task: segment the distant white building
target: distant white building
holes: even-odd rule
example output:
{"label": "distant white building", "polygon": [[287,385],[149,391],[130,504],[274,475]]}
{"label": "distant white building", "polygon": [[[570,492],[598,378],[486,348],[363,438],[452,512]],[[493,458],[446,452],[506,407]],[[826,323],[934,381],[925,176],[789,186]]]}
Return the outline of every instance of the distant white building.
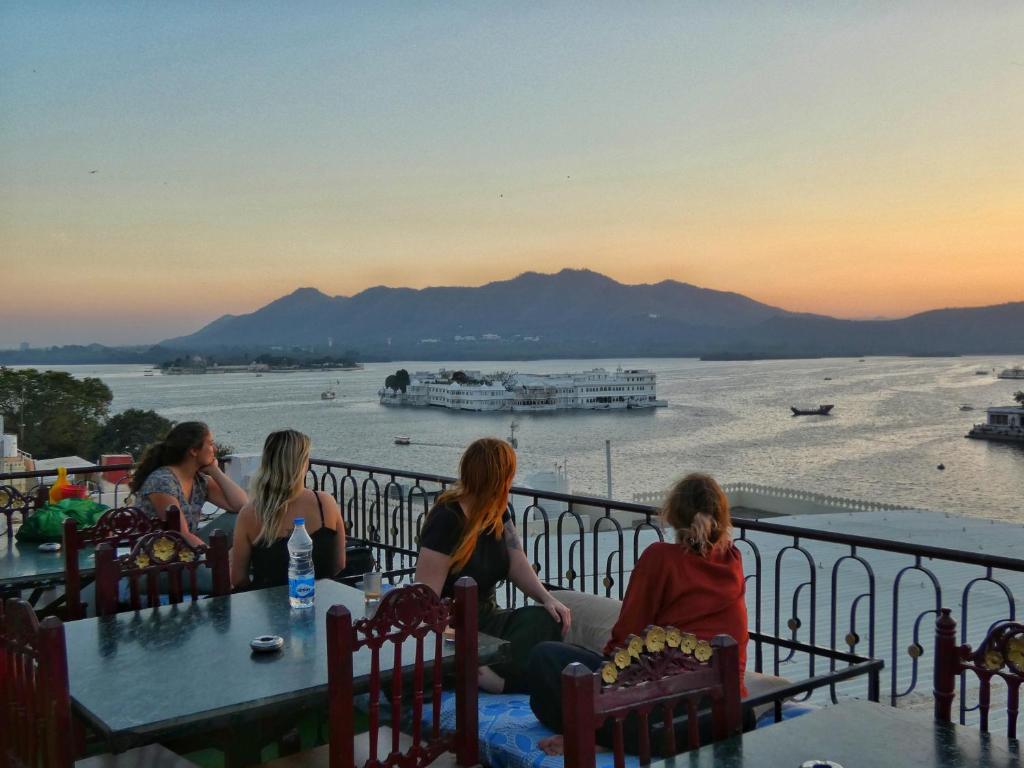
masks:
{"label": "distant white building", "polygon": [[612,372],[600,368],[585,372],[547,375],[536,374],[498,373],[483,375],[477,371],[413,372],[405,392],[382,388],[378,393],[382,405],[407,406],[431,406],[474,411],[549,411],[579,409],[604,410],[662,407],[668,404],[657,398],[655,373],[642,369],[618,369]]}

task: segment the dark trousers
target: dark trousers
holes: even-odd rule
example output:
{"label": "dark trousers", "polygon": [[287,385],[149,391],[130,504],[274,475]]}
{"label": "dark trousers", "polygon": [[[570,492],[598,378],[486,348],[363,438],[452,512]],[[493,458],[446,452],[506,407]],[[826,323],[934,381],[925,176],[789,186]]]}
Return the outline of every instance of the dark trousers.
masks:
{"label": "dark trousers", "polygon": [[545,641],[555,641],[561,637],[560,623],[541,606],[528,606],[516,609],[499,609],[490,604],[480,605],[479,626],[480,632],[508,641],[509,646],[501,662],[489,666],[505,680],[504,693],[528,693],[527,676],[527,661],[533,649],[539,644],[552,644]]}
{"label": "dark trousers", "polygon": [[[563,733],[561,673],[572,662],[579,662],[592,671],[598,671],[605,661],[605,657],[580,646],[559,642],[544,642],[534,648],[527,661],[529,691],[531,709],[540,722],[556,733]],[[656,755],[661,753],[664,741],[662,709],[656,708],[649,714],[649,734],[652,753]],[[634,714],[629,714],[623,724],[624,743],[626,751],[635,754],[639,752],[639,718]],[[676,751],[684,751],[688,744],[687,718],[676,709],[675,730]],[[711,743],[713,730],[710,711],[699,712],[700,740],[702,744]],[[612,720],[596,730],[596,743],[610,749],[614,747]],[[748,712],[743,729],[754,726]]]}

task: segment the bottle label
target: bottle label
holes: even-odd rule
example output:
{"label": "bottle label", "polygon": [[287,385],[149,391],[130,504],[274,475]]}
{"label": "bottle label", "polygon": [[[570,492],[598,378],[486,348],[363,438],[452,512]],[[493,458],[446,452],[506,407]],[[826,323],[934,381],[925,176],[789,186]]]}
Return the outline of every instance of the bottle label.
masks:
{"label": "bottle label", "polygon": [[301,578],[289,578],[289,593],[291,598],[306,599],[314,597],[314,577],[312,576]]}

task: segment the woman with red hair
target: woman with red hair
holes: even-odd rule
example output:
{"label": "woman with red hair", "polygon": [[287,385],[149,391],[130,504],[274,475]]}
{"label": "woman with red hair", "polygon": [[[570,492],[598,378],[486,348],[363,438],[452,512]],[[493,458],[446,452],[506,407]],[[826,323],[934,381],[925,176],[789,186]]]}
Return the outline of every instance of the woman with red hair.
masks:
{"label": "woman with red hair", "polygon": [[[525,692],[527,687],[523,672],[529,652],[540,642],[557,640],[569,629],[570,610],[547,591],[529,562],[509,511],[508,496],[516,470],[516,455],[510,444],[495,438],[483,438],[475,441],[466,449],[460,461],[459,480],[439,497],[427,515],[419,539],[419,551],[415,579],[430,586],[442,597],[451,597],[455,581],[462,576],[471,576],[478,584],[479,606],[479,631],[509,641],[509,652],[504,663],[480,669],[480,687],[489,692]],[[497,608],[496,586],[507,579],[539,604],[513,610]]]}

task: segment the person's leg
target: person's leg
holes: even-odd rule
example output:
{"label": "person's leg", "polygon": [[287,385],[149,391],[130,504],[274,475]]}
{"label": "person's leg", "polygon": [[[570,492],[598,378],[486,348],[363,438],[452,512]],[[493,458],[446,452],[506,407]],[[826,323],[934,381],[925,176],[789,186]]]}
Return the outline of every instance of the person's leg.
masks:
{"label": "person's leg", "polygon": [[529,671],[528,680],[531,710],[542,724],[559,734],[562,734],[562,707],[561,676],[564,669],[573,662],[581,663],[593,672],[601,667],[605,659],[600,655],[582,647],[562,642],[543,642],[534,647],[528,658],[527,667]]}
{"label": "person's leg", "polygon": [[215,517],[196,531],[196,535],[204,542],[209,544],[211,535],[218,530],[225,531],[229,549],[233,542],[234,529],[239,515],[225,511]]}
{"label": "person's leg", "polygon": [[504,661],[490,667],[496,675],[504,680],[502,691],[506,693],[527,692],[528,688],[524,672],[527,668],[527,660],[532,650],[540,643],[558,640],[561,636],[561,625],[542,606],[528,606],[519,609],[482,612],[479,628],[481,632],[506,640],[509,644]]}

